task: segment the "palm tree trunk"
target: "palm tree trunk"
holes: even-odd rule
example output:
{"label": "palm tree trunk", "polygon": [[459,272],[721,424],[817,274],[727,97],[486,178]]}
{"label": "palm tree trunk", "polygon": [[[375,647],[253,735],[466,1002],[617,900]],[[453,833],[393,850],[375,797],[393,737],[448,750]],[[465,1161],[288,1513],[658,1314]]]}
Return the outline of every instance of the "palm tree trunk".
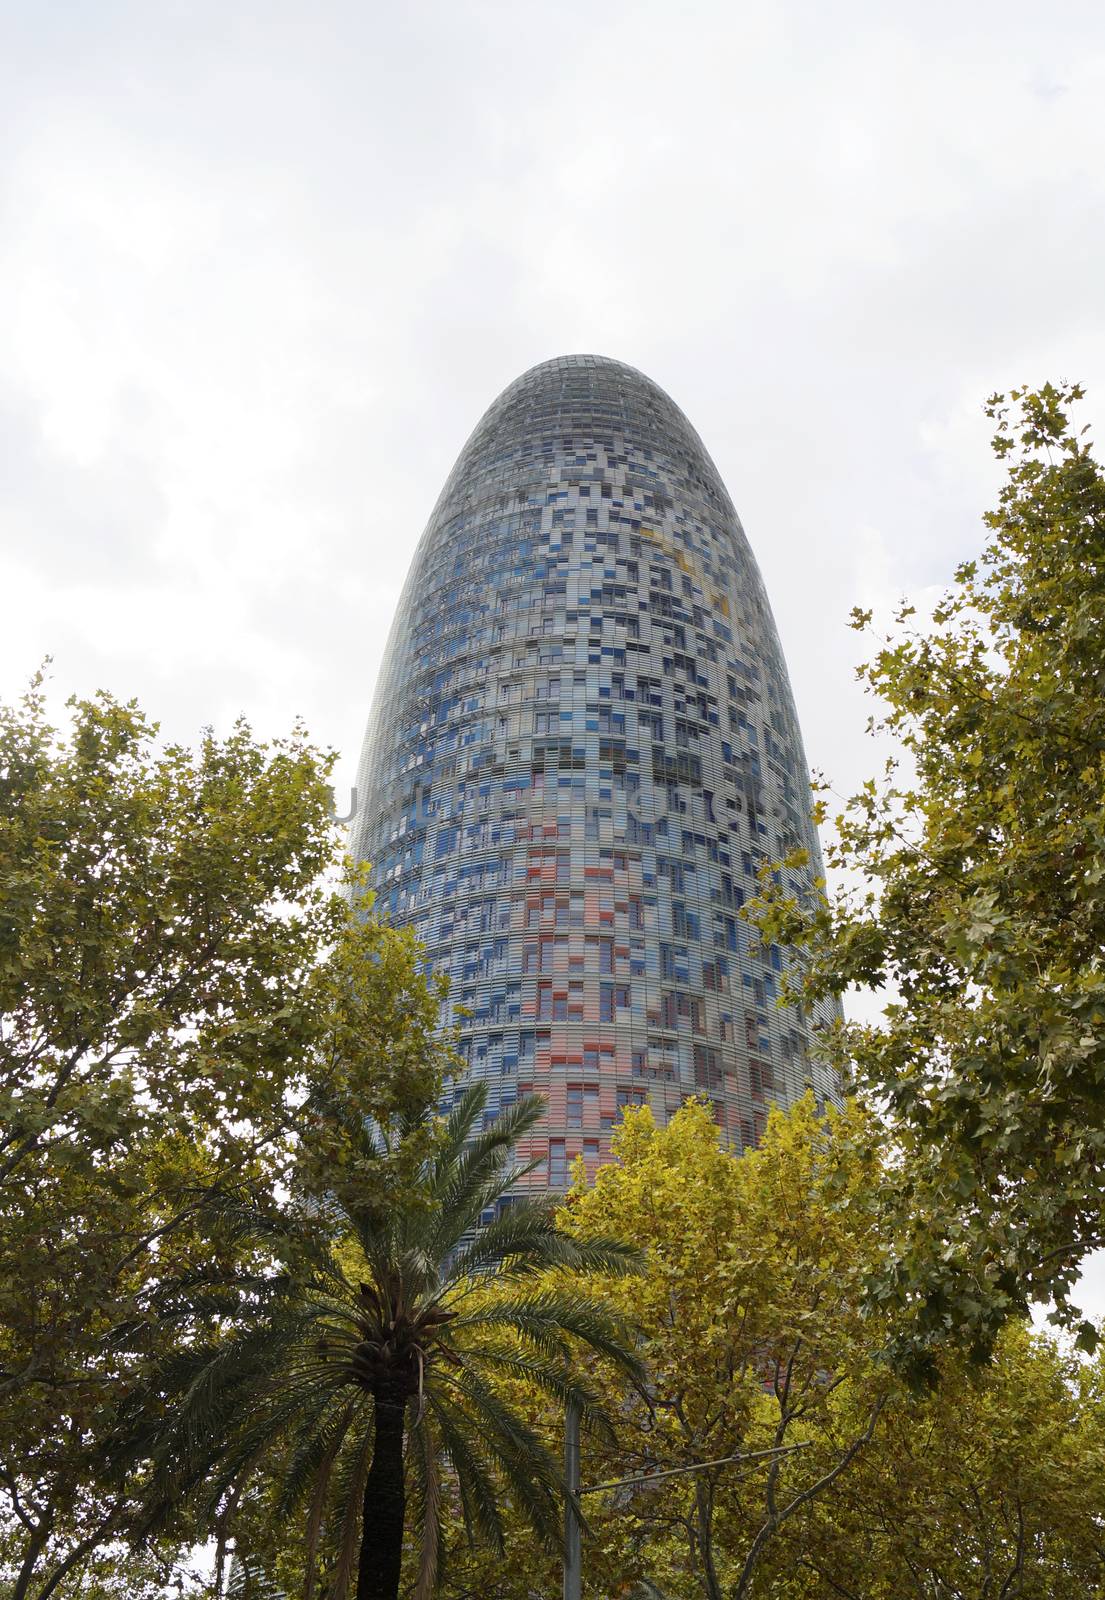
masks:
{"label": "palm tree trunk", "polygon": [[371,1466],[365,1482],[362,1533],[356,1600],[398,1600],[405,1515],[404,1447],[406,1395],[397,1391],[378,1393],[375,1406],[375,1433]]}

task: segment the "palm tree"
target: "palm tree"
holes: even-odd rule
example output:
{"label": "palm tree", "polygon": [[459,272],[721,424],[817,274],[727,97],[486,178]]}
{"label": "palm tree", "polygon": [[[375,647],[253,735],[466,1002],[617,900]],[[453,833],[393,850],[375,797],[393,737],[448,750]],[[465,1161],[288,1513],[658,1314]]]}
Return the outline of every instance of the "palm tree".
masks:
{"label": "palm tree", "polygon": [[[515,1164],[512,1149],[542,1114],[536,1096],[520,1101],[481,1132],[486,1090],[476,1083],[462,1093],[403,1203],[358,1202],[356,1181],[338,1182],[324,1205],[326,1243],[311,1252],[311,1270],[168,1289],[162,1315],[200,1305],[233,1317],[235,1331],[199,1340],[160,1375],[160,1403],[167,1418],[130,1451],[153,1463],[152,1486],[163,1507],[197,1491],[210,1507],[257,1467],[279,1462],[278,1513],[288,1516],[305,1504],[305,1600],[317,1593],[319,1560],[328,1562],[328,1600],[345,1600],[356,1571],[356,1600],[397,1600],[411,1485],[419,1549],[416,1600],[427,1600],[437,1582],[444,1502],[449,1496],[470,1537],[503,1548],[502,1490],[550,1546],[558,1540],[563,1490],[554,1455],[504,1395],[504,1380],[523,1380],[563,1405],[575,1401],[585,1421],[601,1428],[604,1419],[574,1360],[582,1346],[641,1380],[625,1327],[611,1314],[588,1277],[636,1270],[638,1254],[617,1240],[572,1240],[557,1229],[553,1207],[512,1193],[531,1168]],[[373,1164],[389,1149],[388,1136],[338,1108],[353,1162]],[[240,1210],[237,1223],[261,1236],[265,1220]]]}

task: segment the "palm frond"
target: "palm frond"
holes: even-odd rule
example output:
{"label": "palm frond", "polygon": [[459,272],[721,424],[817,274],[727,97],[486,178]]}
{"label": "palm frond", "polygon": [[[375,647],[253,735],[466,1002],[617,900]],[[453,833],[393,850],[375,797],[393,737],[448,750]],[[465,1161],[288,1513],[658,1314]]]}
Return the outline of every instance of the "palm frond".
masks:
{"label": "palm frond", "polygon": [[450,1275],[458,1280],[495,1266],[503,1269],[499,1276],[519,1277],[557,1268],[591,1274],[623,1276],[640,1271],[645,1260],[640,1250],[612,1237],[578,1240],[560,1230],[550,1204],[535,1201],[522,1201],[479,1230],[471,1242],[455,1256]]}
{"label": "palm frond", "polygon": [[278,1448],[294,1428],[303,1411],[304,1393],[302,1388],[285,1395],[272,1391],[252,1398],[253,1402],[236,1428],[227,1431],[221,1439],[214,1440],[206,1458],[193,1462],[190,1477],[191,1486],[197,1489],[200,1506],[209,1509],[217,1505],[222,1495],[258,1457]]}
{"label": "palm frond", "polygon": [[343,1508],[342,1522],[335,1570],[330,1583],[328,1600],[346,1600],[356,1561],[364,1489],[370,1465],[373,1435],[372,1430],[366,1429],[363,1439],[348,1455],[350,1469],[339,1486],[338,1502]]}
{"label": "palm frond", "polygon": [[304,1109],[306,1114],[320,1116],[340,1130],[344,1144],[353,1160],[373,1163],[379,1161],[385,1153],[385,1142],[382,1130],[365,1117],[360,1107],[334,1092],[327,1085],[317,1084],[309,1096]]}
{"label": "palm frond", "polygon": [[417,1514],[420,1525],[420,1562],[413,1600],[431,1600],[436,1587],[443,1542],[441,1483],[437,1443],[433,1436],[429,1419],[425,1416],[412,1431],[412,1453],[417,1489]]}
{"label": "palm frond", "polygon": [[451,1338],[464,1331],[485,1327],[509,1328],[548,1354],[567,1353],[570,1339],[576,1339],[612,1362],[636,1382],[644,1382],[645,1367],[629,1348],[629,1332],[623,1319],[616,1317],[600,1298],[580,1293],[553,1289],[507,1298],[490,1300],[473,1309],[460,1313],[451,1325]]}
{"label": "palm frond", "polygon": [[155,1461],[165,1458],[167,1446],[187,1460],[203,1456],[213,1437],[220,1433],[239,1405],[244,1391],[254,1390],[261,1374],[267,1375],[279,1361],[283,1344],[278,1329],[263,1326],[248,1330],[226,1340],[195,1374],[177,1405],[169,1436],[154,1454]]}
{"label": "palm frond", "polygon": [[267,1573],[260,1559],[255,1556],[240,1556],[235,1554],[231,1564],[226,1593],[228,1600],[288,1600],[286,1593]]}
{"label": "palm frond", "polygon": [[558,1410],[563,1411],[571,1404],[577,1406],[583,1427],[606,1438],[612,1437],[612,1425],[595,1390],[571,1377],[563,1362],[548,1360],[531,1352],[508,1347],[496,1348],[484,1344],[478,1352],[481,1367],[533,1385],[557,1402]]}
{"label": "palm frond", "polygon": [[329,1257],[329,1241],[325,1227],[320,1225],[317,1205],[308,1209],[297,1203],[291,1203],[281,1210],[258,1206],[246,1193],[216,1191],[205,1197],[202,1211],[206,1226],[224,1244],[245,1244],[256,1250],[284,1246],[284,1251],[275,1251],[282,1260],[290,1253],[299,1262],[307,1260],[324,1270]]}
{"label": "palm frond", "polygon": [[[489,1129],[470,1134],[461,1149],[443,1151],[433,1175],[436,1223],[431,1235],[431,1247],[439,1257],[445,1257],[478,1223],[482,1211],[517,1184],[531,1167],[511,1163],[511,1154],[517,1142],[542,1115],[544,1102],[537,1096],[527,1096],[502,1112]],[[486,1101],[486,1086],[480,1082],[467,1091],[478,1114]]]}
{"label": "palm frond", "polygon": [[302,1416],[305,1394],[311,1394],[301,1383],[282,1391],[268,1381],[256,1386],[244,1384],[225,1396],[225,1422],[214,1430],[205,1447],[186,1454],[177,1431],[170,1429],[154,1457],[154,1473],[149,1493],[169,1508],[186,1494],[194,1494],[202,1510],[212,1512],[229,1488],[260,1458],[280,1445]]}
{"label": "palm frond", "polygon": [[557,1265],[563,1265],[566,1270],[587,1275],[619,1277],[641,1274],[647,1265],[647,1254],[637,1246],[612,1236],[594,1236],[589,1238],[570,1238],[572,1250]]}
{"label": "palm frond", "polygon": [[470,1438],[470,1420],[438,1394],[431,1394],[429,1401],[443,1450],[454,1470],[468,1541],[473,1545],[480,1536],[500,1554],[504,1547],[504,1532],[497,1491],[488,1466]]}
{"label": "palm frond", "polygon": [[555,1461],[543,1442],[516,1411],[503,1401],[472,1368],[464,1368],[451,1373],[451,1386],[455,1395],[454,1412],[466,1415],[470,1431],[474,1428],[508,1485],[515,1501],[523,1510],[534,1529],[546,1541],[555,1540],[559,1523],[560,1482]]}
{"label": "palm frond", "polygon": [[455,1095],[453,1104],[442,1131],[441,1145],[435,1160],[433,1169],[435,1177],[458,1158],[482,1113],[487,1100],[487,1084],[479,1080],[473,1080],[461,1088],[459,1094]]}
{"label": "palm frond", "polygon": [[311,1485],[328,1476],[327,1463],[331,1464],[355,1410],[355,1402],[349,1400],[339,1391],[323,1388],[316,1393],[314,1407],[301,1408],[297,1414],[297,1435],[290,1459],[281,1479],[276,1505],[277,1513],[286,1517],[296,1508]]}
{"label": "palm frond", "polygon": [[[314,1480],[306,1527],[305,1574],[304,1600],[313,1600],[316,1576],[317,1557],[328,1491],[334,1462],[343,1444],[354,1413],[354,1406],[350,1402],[333,1422],[329,1429],[316,1435],[316,1440],[323,1445],[322,1451],[311,1464]],[[284,1509],[287,1503],[286,1491],[281,1497],[280,1509]]]}

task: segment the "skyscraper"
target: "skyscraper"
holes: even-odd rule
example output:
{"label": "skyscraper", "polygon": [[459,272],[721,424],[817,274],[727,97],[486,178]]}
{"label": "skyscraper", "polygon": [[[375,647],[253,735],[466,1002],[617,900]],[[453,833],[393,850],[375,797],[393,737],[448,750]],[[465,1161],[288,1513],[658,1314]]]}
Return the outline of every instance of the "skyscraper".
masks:
{"label": "skyscraper", "polygon": [[533,1183],[561,1188],[576,1154],[592,1169],[607,1152],[610,1131],[624,1107],[648,1101],[661,1122],[691,1093],[708,1096],[733,1148],[756,1140],[772,1100],[787,1104],[811,1084],[821,1099],[834,1095],[833,1079],[809,1054],[814,1019],[776,1005],[786,952],[760,945],[739,914],[762,862],[804,847],[811,865],[791,873],[797,892],[807,893],[821,864],[810,816],[807,769],[786,670],[761,578],[731,501],[700,439],[672,400],[640,372],[613,360],[581,354],[549,361],[521,375],[489,408],[461,453],[421,537],[389,640],[360,764],[353,853],[372,862],[379,909],[417,931],[434,969],[449,972],[469,1072],[489,1081],[488,1117],[529,1089],[548,1098],[546,1122],[529,1153],[543,1161]]}

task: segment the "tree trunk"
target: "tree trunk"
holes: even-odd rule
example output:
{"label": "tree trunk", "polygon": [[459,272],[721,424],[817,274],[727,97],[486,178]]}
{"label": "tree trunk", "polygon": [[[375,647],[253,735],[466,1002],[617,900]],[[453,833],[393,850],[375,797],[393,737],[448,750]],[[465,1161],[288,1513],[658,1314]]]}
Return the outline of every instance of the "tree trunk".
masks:
{"label": "tree trunk", "polygon": [[49,1534],[49,1526],[44,1521],[32,1530],[26,1549],[23,1561],[12,1592],[12,1600],[24,1600],[28,1594],[31,1581],[38,1559],[47,1542]]}
{"label": "tree trunk", "polygon": [[723,1600],[723,1592],[714,1558],[712,1532],[713,1510],[713,1483],[704,1481],[706,1474],[695,1474],[696,1518],[699,1548],[701,1553],[703,1590],[708,1600]]}
{"label": "tree trunk", "polygon": [[362,1536],[358,1573],[357,1600],[398,1600],[400,1580],[405,1512],[404,1452],[406,1395],[393,1391],[376,1396],[373,1455],[364,1490]]}

